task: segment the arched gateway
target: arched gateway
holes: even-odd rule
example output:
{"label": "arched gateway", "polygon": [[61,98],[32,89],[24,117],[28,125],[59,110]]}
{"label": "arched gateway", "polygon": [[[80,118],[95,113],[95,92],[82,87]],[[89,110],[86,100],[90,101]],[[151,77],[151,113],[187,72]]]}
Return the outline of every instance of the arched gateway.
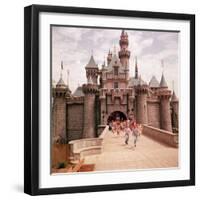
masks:
{"label": "arched gateway", "polygon": [[109,116],[107,120],[107,124],[108,123],[114,120],[114,121],[118,120],[123,121],[123,120],[127,120],[127,118],[126,114],[122,113],[124,112],[119,111],[115,111],[113,112],[109,115]]}

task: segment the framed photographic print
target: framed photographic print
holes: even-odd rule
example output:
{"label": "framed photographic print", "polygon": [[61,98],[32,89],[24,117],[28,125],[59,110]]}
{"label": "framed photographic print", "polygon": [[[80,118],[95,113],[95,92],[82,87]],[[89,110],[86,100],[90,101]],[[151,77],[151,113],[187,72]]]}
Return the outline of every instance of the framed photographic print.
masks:
{"label": "framed photographic print", "polygon": [[190,14],[182,14],[86,8],[36,5],[25,7],[24,35],[25,39],[25,65],[25,75],[24,162],[24,192],[33,195],[84,192],[132,189],[194,185],[195,181],[195,16]]}

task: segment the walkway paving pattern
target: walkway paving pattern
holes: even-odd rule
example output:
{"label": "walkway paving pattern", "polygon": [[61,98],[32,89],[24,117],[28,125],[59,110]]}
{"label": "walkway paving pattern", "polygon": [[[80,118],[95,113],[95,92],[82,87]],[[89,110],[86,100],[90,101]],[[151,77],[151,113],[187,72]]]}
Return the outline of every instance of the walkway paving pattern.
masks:
{"label": "walkway paving pattern", "polygon": [[136,148],[133,147],[133,139],[134,138],[130,137],[129,144],[125,146],[125,142],[124,132],[117,136],[108,130],[104,137],[102,153],[98,155],[92,155],[85,157],[85,163],[90,164],[95,164],[95,168],[94,171],[115,170],[138,169],[161,168],[178,167],[178,148],[169,147],[159,143],[143,135],[139,137]]}

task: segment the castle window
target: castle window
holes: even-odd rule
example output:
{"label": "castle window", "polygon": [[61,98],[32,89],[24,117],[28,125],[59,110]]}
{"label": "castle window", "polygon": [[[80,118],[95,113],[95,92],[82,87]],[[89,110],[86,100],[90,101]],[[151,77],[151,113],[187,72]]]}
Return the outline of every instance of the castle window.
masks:
{"label": "castle window", "polygon": [[114,82],[114,87],[115,89],[118,88],[118,82]]}
{"label": "castle window", "polygon": [[118,73],[118,67],[114,67],[114,75],[116,75],[117,77]]}

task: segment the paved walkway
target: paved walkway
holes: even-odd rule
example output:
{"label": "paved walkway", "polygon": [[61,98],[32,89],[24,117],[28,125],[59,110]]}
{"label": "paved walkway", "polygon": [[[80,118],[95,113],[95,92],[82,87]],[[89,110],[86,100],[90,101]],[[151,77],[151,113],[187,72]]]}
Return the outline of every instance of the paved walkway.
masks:
{"label": "paved walkway", "polygon": [[85,157],[85,163],[91,164],[91,163],[95,164],[95,171],[113,170],[132,169],[142,169],[157,168],[161,168],[178,167],[178,149],[163,145],[145,136],[141,135],[138,140],[136,149],[133,146],[133,138],[131,137],[129,141],[129,145],[124,145],[125,138],[123,133],[119,136],[113,134],[109,130],[105,135],[103,143],[103,147],[101,155],[93,155]]}

